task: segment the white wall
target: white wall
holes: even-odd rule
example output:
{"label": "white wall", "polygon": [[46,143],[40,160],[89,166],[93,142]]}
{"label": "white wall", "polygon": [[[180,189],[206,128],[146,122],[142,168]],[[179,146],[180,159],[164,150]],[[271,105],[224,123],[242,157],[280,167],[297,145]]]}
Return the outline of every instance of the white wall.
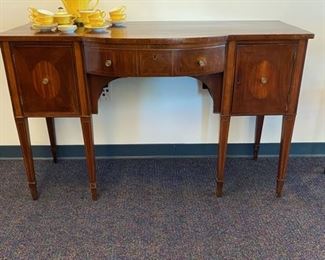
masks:
{"label": "white wall", "polygon": [[[184,77],[182,78],[134,78],[120,79],[111,83],[109,98],[100,100],[99,109],[99,114],[94,116],[94,125],[95,143],[100,144],[127,144],[162,143],[213,143],[218,141],[219,116],[212,113],[212,101],[207,92],[199,88],[196,80]],[[128,21],[143,20],[280,20],[300,27],[315,33],[316,38],[310,41],[307,54],[298,112],[293,138],[293,142],[325,142],[325,0],[240,0],[236,1],[232,0],[171,0],[167,1],[155,0],[140,1],[136,0],[115,1],[111,0],[101,0],[99,7],[106,10],[122,4],[127,5]],[[28,22],[27,8],[31,6],[48,9],[54,11],[61,5],[60,0],[41,0],[37,1],[11,0],[0,0],[0,32]],[[0,62],[0,145],[17,145],[18,141],[2,60]],[[59,144],[82,144],[81,129],[77,119],[57,119],[57,136]],[[254,129],[254,118],[250,117],[232,118],[229,141],[235,143],[243,143],[252,142]],[[262,138],[262,142],[279,142],[281,125],[281,117],[267,117]],[[30,124],[32,143],[37,145],[48,144],[48,139],[44,119],[31,119]]]}

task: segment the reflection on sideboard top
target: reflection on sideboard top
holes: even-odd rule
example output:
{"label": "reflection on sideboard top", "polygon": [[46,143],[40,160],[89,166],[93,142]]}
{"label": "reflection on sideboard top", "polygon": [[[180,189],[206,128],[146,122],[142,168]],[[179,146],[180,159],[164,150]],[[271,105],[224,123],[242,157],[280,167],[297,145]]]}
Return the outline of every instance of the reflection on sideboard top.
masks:
{"label": "reflection on sideboard top", "polygon": [[212,42],[231,40],[266,40],[272,37],[272,40],[301,39],[314,38],[313,34],[309,32],[288,24],[278,21],[185,21],[154,21],[150,22],[146,22],[127,22],[124,27],[117,27],[109,28],[105,33],[94,33],[83,28],[79,28],[76,33],[70,34],[64,34],[59,32],[41,33],[31,29],[31,25],[29,24],[17,27],[8,31],[0,33],[0,41],[11,40],[17,40],[28,41],[32,35],[34,42],[37,37],[40,41],[44,40],[49,41],[52,36],[57,40],[59,36],[63,41],[68,38],[77,38],[81,41],[92,41],[92,39],[101,40],[104,42],[121,43],[136,43],[140,38],[143,45],[145,38],[149,44],[182,43],[197,43],[201,41],[207,43],[207,39]]}

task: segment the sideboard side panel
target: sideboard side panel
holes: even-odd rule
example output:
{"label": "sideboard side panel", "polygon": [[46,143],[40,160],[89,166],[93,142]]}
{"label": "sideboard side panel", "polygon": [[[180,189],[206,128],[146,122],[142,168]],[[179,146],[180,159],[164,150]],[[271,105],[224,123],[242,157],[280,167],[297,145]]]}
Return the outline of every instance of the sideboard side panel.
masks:
{"label": "sideboard side panel", "polygon": [[2,42],[1,49],[6,72],[10,95],[11,97],[13,109],[15,117],[22,117],[23,115],[22,109],[20,101],[20,95],[18,90],[17,83],[14,66],[13,60],[11,54],[10,46],[9,42]]}
{"label": "sideboard side panel", "polygon": [[297,51],[295,63],[293,70],[293,74],[289,96],[288,103],[288,114],[296,114],[301,84],[305,59],[306,52],[308,40],[299,40]]}
{"label": "sideboard side panel", "polygon": [[227,46],[226,53],[226,62],[224,74],[223,85],[221,103],[221,115],[230,115],[231,111],[231,107],[233,95],[233,91],[235,67],[236,46],[236,42],[234,41],[230,41]]}
{"label": "sideboard side panel", "polygon": [[85,69],[84,58],[83,48],[80,42],[74,42],[74,52],[76,63],[76,73],[78,88],[80,102],[81,116],[90,116],[91,114],[91,104],[88,89]]}

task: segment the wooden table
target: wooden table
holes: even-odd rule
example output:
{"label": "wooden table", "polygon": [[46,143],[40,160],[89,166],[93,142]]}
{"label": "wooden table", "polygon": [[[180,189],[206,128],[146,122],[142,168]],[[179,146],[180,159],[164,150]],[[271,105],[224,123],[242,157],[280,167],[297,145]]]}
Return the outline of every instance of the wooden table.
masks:
{"label": "wooden table", "polygon": [[57,32],[41,33],[31,30],[29,25],[22,26],[0,34],[1,46],[13,109],[23,155],[29,187],[33,200],[38,198],[28,125],[28,117],[45,117],[47,124],[54,161],[56,161],[56,145],[53,117],[80,117],[86,153],[91,194],[93,200],[97,200],[95,161],[92,124],[92,114],[98,113],[98,99],[107,83],[119,77],[176,76],[190,76],[199,79],[209,91],[214,103],[213,112],[220,113],[220,129],[216,181],[216,195],[222,197],[222,193],[229,126],[231,116],[239,116],[256,115],[256,124],[254,158],[257,159],[263,122],[265,115],[283,115],[280,154],[276,190],[277,196],[281,196],[287,165],[289,149],[293,130],[308,39],[315,37],[311,33],[278,21],[254,21],[200,22],[128,22],[125,28],[111,28],[108,33],[92,33],[80,27],[76,33],[69,35]]}

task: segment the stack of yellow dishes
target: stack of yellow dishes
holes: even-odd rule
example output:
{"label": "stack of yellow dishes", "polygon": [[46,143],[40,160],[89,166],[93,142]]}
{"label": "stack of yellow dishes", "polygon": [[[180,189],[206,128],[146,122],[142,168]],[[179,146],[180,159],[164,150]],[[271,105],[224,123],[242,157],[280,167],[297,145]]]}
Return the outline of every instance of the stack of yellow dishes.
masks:
{"label": "stack of yellow dishes", "polygon": [[108,23],[105,19],[106,14],[105,11],[102,11],[98,9],[99,10],[84,10],[79,11],[81,21],[82,21],[85,27],[85,28],[90,29],[94,31],[105,31],[107,27],[108,29],[109,24]]}
{"label": "stack of yellow dishes", "polygon": [[32,23],[33,23],[32,28],[37,30],[44,31],[50,31],[56,28],[57,24],[57,23],[54,22],[54,14],[51,12],[47,10],[43,9],[30,8],[28,9],[29,13],[29,17]]}
{"label": "stack of yellow dishes", "polygon": [[111,22],[112,24],[116,26],[123,25],[126,19],[126,8],[125,6],[122,6],[115,8],[109,11]]}

